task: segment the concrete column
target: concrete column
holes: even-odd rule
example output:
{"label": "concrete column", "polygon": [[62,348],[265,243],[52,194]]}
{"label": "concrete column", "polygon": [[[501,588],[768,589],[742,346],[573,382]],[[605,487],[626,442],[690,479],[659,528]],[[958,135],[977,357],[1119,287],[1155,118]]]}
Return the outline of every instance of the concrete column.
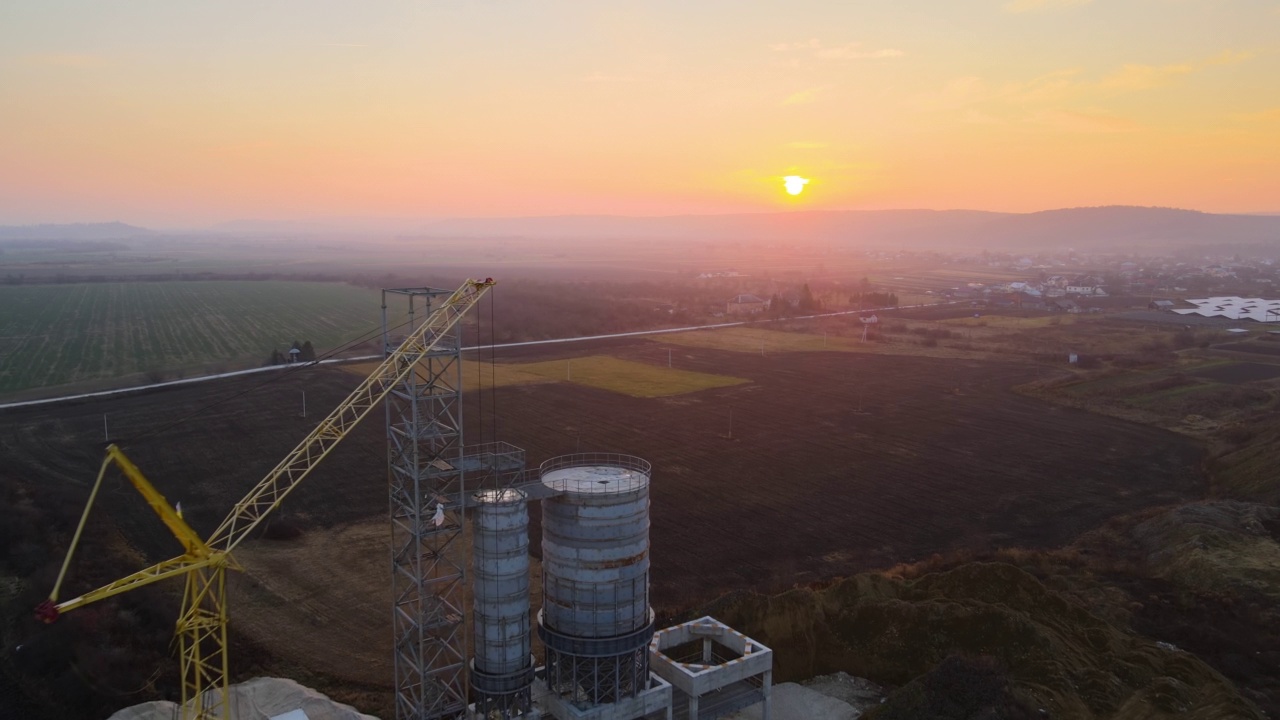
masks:
{"label": "concrete column", "polygon": [[763,702],[763,707],[762,720],[770,720],[771,698],[772,668],[763,672],[763,682],[762,686]]}
{"label": "concrete column", "polygon": [[699,704],[699,697],[691,694],[689,701],[689,720],[698,720]]}
{"label": "concrete column", "polygon": [[702,645],[702,662],[706,664],[710,664],[712,660],[712,642],[710,638],[704,638]]}

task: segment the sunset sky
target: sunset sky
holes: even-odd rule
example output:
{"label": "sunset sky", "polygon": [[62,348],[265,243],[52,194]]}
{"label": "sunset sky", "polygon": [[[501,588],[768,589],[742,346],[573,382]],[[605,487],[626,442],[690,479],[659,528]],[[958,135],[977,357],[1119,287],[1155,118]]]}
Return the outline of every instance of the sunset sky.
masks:
{"label": "sunset sky", "polygon": [[[1222,212],[1280,211],[1280,0],[822,0],[663,0],[587,2],[517,0],[116,2],[14,1],[0,4],[0,224],[117,220],[158,227],[194,227],[233,219],[406,218],[574,214],[680,214],[797,209],[967,208],[1016,211],[1108,204],[1175,206]],[[798,197],[785,193],[782,178],[792,174],[812,179]]]}

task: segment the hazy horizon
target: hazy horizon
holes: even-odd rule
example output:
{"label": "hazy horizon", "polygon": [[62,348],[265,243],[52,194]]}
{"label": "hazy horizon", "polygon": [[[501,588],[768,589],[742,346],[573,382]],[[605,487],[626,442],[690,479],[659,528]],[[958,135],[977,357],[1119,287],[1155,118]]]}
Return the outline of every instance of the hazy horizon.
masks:
{"label": "hazy horizon", "polygon": [[1051,207],[1021,211],[1006,211],[977,208],[944,207],[940,208],[910,207],[845,209],[841,208],[815,208],[763,209],[732,212],[657,214],[573,213],[534,215],[466,215],[427,217],[345,216],[317,216],[292,218],[242,217],[214,221],[207,224],[184,225],[152,224],[121,218],[108,218],[93,220],[15,222],[0,218],[0,227],[28,227],[70,225],[99,225],[122,224],[147,230],[178,233],[235,230],[237,226],[265,228],[274,225],[289,229],[303,228],[314,232],[360,230],[365,231],[427,229],[432,225],[466,221],[495,221],[605,218],[623,220],[645,220],[730,217],[738,216],[819,213],[988,213],[994,215],[1030,215],[1065,211],[1103,209],[1171,210],[1205,214],[1265,217],[1280,216],[1280,211],[1250,211],[1216,213],[1195,208],[1177,207],[1115,205]]}

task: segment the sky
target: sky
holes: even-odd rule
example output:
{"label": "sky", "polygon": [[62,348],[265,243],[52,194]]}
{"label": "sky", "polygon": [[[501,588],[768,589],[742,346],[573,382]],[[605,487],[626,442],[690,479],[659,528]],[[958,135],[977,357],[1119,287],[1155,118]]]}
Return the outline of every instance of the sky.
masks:
{"label": "sky", "polygon": [[[1280,0],[607,0],[239,1],[202,2],[14,0],[0,4],[0,224],[118,220],[155,227],[198,227],[235,219],[404,218],[586,214],[664,215],[811,209],[962,208],[1023,212],[1063,207],[1122,204],[1191,208],[1214,212],[1280,212]],[[784,192],[784,176],[810,179],[797,197]]]}

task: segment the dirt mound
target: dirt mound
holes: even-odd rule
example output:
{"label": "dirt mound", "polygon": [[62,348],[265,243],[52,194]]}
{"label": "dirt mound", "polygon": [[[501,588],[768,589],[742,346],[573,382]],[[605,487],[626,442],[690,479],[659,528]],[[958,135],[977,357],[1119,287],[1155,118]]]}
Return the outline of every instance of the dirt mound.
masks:
{"label": "dirt mound", "polygon": [[1148,570],[1153,575],[1199,591],[1219,591],[1227,587],[1239,591],[1253,591],[1280,602],[1280,516],[1280,508],[1233,501],[1221,501],[1185,505],[1140,523],[1133,528],[1131,535],[1144,554]]}
{"label": "dirt mound", "polygon": [[859,575],[818,590],[801,589],[774,596],[740,593],[720,599],[708,612],[774,648],[776,676],[782,681],[840,670],[878,682],[902,687],[886,705],[900,701],[900,693],[921,691],[921,685],[908,685],[953,656],[987,659],[1006,669],[1009,698],[1054,718],[1132,720],[1178,716],[1200,720],[1260,719],[1264,716],[1221,675],[1193,655],[1119,629],[1062,597],[1022,570],[1000,563],[970,563],[946,572],[927,575],[907,582],[876,575]]}
{"label": "dirt mound", "polygon": [[1211,501],[1115,519],[1080,538],[1073,549],[1097,569],[1092,581],[1102,581],[1121,594],[1094,594],[1100,601],[1094,611],[1117,620],[1122,626],[1189,651],[1231,679],[1245,696],[1274,717],[1280,715],[1280,592],[1280,508],[1234,501]]}
{"label": "dirt mound", "polygon": [[1280,503],[1280,485],[1273,470],[1280,461],[1280,421],[1273,417],[1254,421],[1233,431],[1226,432],[1221,439],[1230,447],[1219,454],[1208,464],[1215,488],[1221,495],[1273,504]]}

